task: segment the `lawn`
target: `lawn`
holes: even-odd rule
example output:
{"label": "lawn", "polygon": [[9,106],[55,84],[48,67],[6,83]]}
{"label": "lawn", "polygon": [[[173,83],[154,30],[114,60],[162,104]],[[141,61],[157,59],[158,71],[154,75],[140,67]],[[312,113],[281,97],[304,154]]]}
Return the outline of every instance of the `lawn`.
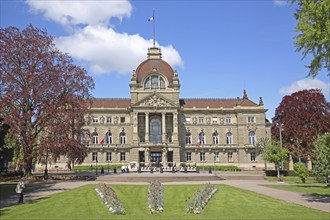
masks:
{"label": "lawn", "polygon": [[297,205],[278,200],[252,192],[224,185],[217,185],[218,190],[212,198],[202,213],[198,215],[187,213],[187,201],[202,185],[165,185],[165,208],[163,213],[157,214],[150,214],[147,205],[146,199],[148,186],[144,185],[111,185],[118,197],[126,212],[126,215],[115,215],[109,212],[98,196],[94,189],[96,185],[87,185],[72,190],[56,194],[50,197],[35,201],[32,203],[14,206],[1,209],[1,220],[10,219],[165,219],[169,220],[180,219],[282,219],[329,219],[329,213],[323,212]]}
{"label": "lawn", "polygon": [[[284,182],[292,184],[303,184],[301,180],[298,176],[284,176],[283,178]],[[318,183],[315,179],[314,177],[308,177],[305,184],[316,184]],[[277,177],[267,177],[267,180],[271,182],[277,182]]]}
{"label": "lawn", "polygon": [[283,185],[279,184],[275,185],[271,184],[272,185],[267,184],[263,184],[263,186],[264,186],[277,189],[293,191],[306,194],[323,196],[326,197],[330,197],[330,187],[323,185],[324,186],[318,185]]}

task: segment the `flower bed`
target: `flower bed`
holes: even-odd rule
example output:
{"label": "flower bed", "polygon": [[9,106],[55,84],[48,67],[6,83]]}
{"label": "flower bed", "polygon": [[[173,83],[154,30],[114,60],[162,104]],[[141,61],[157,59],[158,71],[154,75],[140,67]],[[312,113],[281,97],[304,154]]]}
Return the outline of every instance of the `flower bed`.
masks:
{"label": "flower bed", "polygon": [[188,212],[196,214],[200,214],[205,206],[206,206],[208,202],[216,191],[217,191],[217,188],[209,183],[208,183],[204,185],[202,189],[198,190],[197,191],[192,197],[189,202],[188,207]]}
{"label": "flower bed", "polygon": [[95,190],[101,198],[105,205],[108,207],[109,211],[115,214],[125,214],[124,208],[121,206],[120,202],[115,193],[111,188],[104,183],[101,183],[96,186]]}
{"label": "flower bed", "polygon": [[154,181],[150,183],[148,193],[148,208],[150,209],[151,213],[158,212],[162,212],[164,208],[164,188],[162,184],[158,181]]}

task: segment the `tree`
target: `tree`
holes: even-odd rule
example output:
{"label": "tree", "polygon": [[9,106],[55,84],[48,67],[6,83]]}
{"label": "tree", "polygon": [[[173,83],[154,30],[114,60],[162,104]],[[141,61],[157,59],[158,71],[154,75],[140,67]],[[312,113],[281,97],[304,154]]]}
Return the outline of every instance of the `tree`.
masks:
{"label": "tree", "polygon": [[274,118],[273,119],[273,125],[271,129],[273,139],[278,140],[280,133],[280,125],[282,125],[282,136],[283,146],[289,150],[295,160],[302,160],[306,161],[309,154],[313,159],[313,154],[314,142],[318,136],[330,131],[330,103],[326,101],[320,90],[313,89],[309,90],[304,90],[296,92],[283,98],[280,104],[276,109]]}
{"label": "tree", "polygon": [[309,68],[309,72],[308,76],[316,77],[321,69],[326,68],[328,72],[328,75],[330,75],[330,9],[330,0],[292,0],[293,3],[297,1],[298,7],[294,15],[298,22],[295,29],[298,34],[295,38],[295,46],[297,51],[300,52],[302,51],[303,59],[308,55],[312,55],[311,63],[305,67]]}
{"label": "tree", "polygon": [[308,171],[304,163],[299,162],[294,165],[294,171],[297,176],[301,179],[302,183],[305,183],[308,176]]}
{"label": "tree", "polygon": [[277,172],[277,178],[280,179],[280,165],[283,160],[287,159],[288,152],[287,149],[281,147],[279,143],[274,141],[272,142],[268,142],[268,143],[264,149],[263,158],[267,161],[275,164]]}
{"label": "tree", "polygon": [[10,125],[4,124],[2,122],[3,120],[4,119],[0,118],[0,172],[6,171],[8,167],[8,162],[10,162],[13,156],[13,150],[12,146],[8,145],[6,142],[6,136],[10,127],[8,126]]}
{"label": "tree", "polygon": [[314,152],[315,158],[314,167],[313,171],[315,175],[318,182],[321,182],[326,183],[327,181],[327,176],[329,175],[330,167],[330,133],[326,133],[325,135],[319,136],[315,143],[315,147]]}
{"label": "tree", "polygon": [[[59,51],[55,46],[53,42],[53,37],[47,35],[47,32],[34,27],[31,25],[21,31],[15,27],[9,27],[4,29],[0,29],[0,109],[5,123],[10,126],[9,133],[18,143],[18,149],[15,150],[24,156],[23,164],[26,175],[31,175],[32,161],[41,156],[44,152],[42,149],[49,147],[53,152],[56,152],[47,141],[54,136],[52,132],[65,119],[83,120],[83,115],[87,112],[92,96],[90,92],[94,87],[93,79],[89,76],[85,70],[73,64],[71,57],[66,54]],[[67,138],[57,139],[61,144],[57,154],[72,156],[72,145],[67,143],[74,140],[77,145],[78,136],[77,134],[81,124],[77,125],[74,135],[68,128],[67,124],[61,127],[60,133]],[[78,146],[86,152],[86,146],[80,145]],[[84,154],[77,156],[80,157],[84,156]]]}

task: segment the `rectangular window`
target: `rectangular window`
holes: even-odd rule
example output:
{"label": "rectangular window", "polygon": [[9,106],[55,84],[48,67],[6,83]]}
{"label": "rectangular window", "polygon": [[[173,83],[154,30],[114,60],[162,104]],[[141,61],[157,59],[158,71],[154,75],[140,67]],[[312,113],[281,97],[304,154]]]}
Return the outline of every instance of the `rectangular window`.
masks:
{"label": "rectangular window", "polygon": [[112,117],[108,116],[110,117],[107,117],[106,121],[107,119],[106,123],[111,124],[112,122]]}
{"label": "rectangular window", "polygon": [[220,161],[219,154],[219,152],[215,152],[214,155],[214,161]]}
{"label": "rectangular window", "polygon": [[186,152],[186,161],[191,161],[192,160],[191,156],[191,152]]}
{"label": "rectangular window", "polygon": [[232,134],[227,134],[226,136],[226,140],[227,144],[232,144],[233,142]]}
{"label": "rectangular window", "polygon": [[212,124],[218,124],[218,118],[216,117],[212,117]]}
{"label": "rectangular window", "polygon": [[190,124],[191,119],[189,118],[191,117],[186,117],[186,124]]}
{"label": "rectangular window", "polygon": [[255,123],[255,117],[251,116],[249,116],[248,119],[248,123]]}
{"label": "rectangular window", "polygon": [[124,152],[120,152],[120,161],[125,161],[126,159],[126,153]]}
{"label": "rectangular window", "polygon": [[98,117],[93,117],[92,123],[98,123],[99,122]]}
{"label": "rectangular window", "polygon": [[125,117],[120,117],[120,123],[125,123]]}
{"label": "rectangular window", "polygon": [[228,162],[233,162],[233,153],[232,152],[228,152]]}
{"label": "rectangular window", "polygon": [[191,136],[186,136],[186,144],[191,144]]}
{"label": "rectangular window", "polygon": [[200,161],[203,161],[204,163],[205,159],[205,152],[200,152]]}
{"label": "rectangular window", "polygon": [[251,152],[250,154],[251,158],[251,161],[254,162],[256,161],[256,153],[255,152]]}
{"label": "rectangular window", "polygon": [[204,124],[204,117],[199,117],[199,124]]}
{"label": "rectangular window", "polygon": [[108,137],[107,144],[112,144],[112,134],[108,134]]}
{"label": "rectangular window", "polygon": [[112,159],[112,153],[111,152],[107,152],[106,157],[106,161],[111,161]]}
{"label": "rectangular window", "polygon": [[218,135],[214,135],[213,138],[213,144],[219,144],[219,136]]}
{"label": "rectangular window", "polygon": [[92,140],[93,145],[94,144],[98,144],[99,143],[98,136],[99,135],[93,135]]}
{"label": "rectangular window", "polygon": [[227,116],[229,117],[226,117],[226,124],[231,124],[231,117]]}
{"label": "rectangular window", "polygon": [[120,136],[120,143],[122,144],[126,144],[126,136]]}
{"label": "rectangular window", "polygon": [[94,162],[98,160],[98,153],[96,152],[92,152],[92,161],[94,161]]}

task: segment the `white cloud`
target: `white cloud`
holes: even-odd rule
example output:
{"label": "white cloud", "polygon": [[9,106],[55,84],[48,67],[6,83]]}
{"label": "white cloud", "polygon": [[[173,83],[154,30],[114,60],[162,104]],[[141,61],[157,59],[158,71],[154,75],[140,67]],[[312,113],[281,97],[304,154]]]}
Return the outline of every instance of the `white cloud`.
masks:
{"label": "white cloud", "polygon": [[[147,53],[147,48],[152,45],[152,40],[147,40],[138,35],[139,34],[131,35],[124,33],[116,33],[113,29],[100,25],[96,26],[88,26],[82,29],[77,30],[73,35],[62,37],[58,37],[55,41],[56,46],[62,51],[69,53],[73,57],[81,61],[88,63],[92,72],[99,74],[114,72],[122,74],[132,73],[130,72],[136,68],[139,63],[146,59]],[[161,46],[163,57],[171,66],[183,66],[182,60],[178,52],[174,49],[172,45],[167,46]]]}
{"label": "white cloud", "polygon": [[290,86],[281,88],[279,92],[283,95],[289,95],[295,92],[306,89],[321,89],[323,94],[327,97],[329,98],[329,89],[330,85],[318,79],[305,79],[294,82]]}
{"label": "white cloud", "polygon": [[132,6],[129,1],[124,0],[118,1],[52,1],[45,1],[27,0],[27,4],[29,5],[32,12],[39,13],[43,14],[46,18],[54,21],[64,26],[69,25],[75,25],[79,24],[88,25],[95,25],[101,23],[107,23],[112,17],[116,17],[120,19],[120,21],[123,17],[127,17],[131,16]]}
{"label": "white cloud", "polygon": [[284,7],[289,5],[289,0],[273,0],[273,4],[276,6],[280,7]]}
{"label": "white cloud", "polygon": [[[125,17],[130,17],[132,12],[132,6],[129,1],[125,0],[115,1],[55,1],[46,1],[26,0],[32,12],[41,14],[46,18],[63,26],[66,30],[70,30],[70,35],[64,36],[56,36],[55,41],[56,47],[62,51],[69,53],[69,55],[80,62],[87,69],[97,74],[111,73],[128,74],[142,61],[146,59],[147,53],[147,48],[152,45],[152,40],[145,39],[138,34],[118,33],[110,25],[111,18],[117,18],[121,20]],[[171,44],[167,46],[159,46],[162,50],[163,57],[170,65],[183,67],[183,62],[177,50],[175,50]]]}

